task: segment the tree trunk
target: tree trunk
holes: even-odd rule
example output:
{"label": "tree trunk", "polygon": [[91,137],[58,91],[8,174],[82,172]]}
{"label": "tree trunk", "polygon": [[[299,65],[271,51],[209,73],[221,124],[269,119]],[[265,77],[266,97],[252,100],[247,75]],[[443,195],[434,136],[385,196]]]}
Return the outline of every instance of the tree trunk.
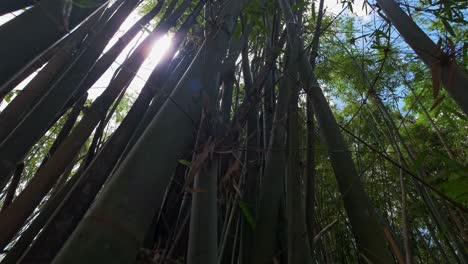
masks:
{"label": "tree trunk", "polygon": [[[200,168],[194,166],[191,168],[199,170],[194,176],[192,196],[192,202],[190,218],[189,241],[188,245],[187,260],[187,264],[216,264],[217,258],[218,238],[217,234],[218,227],[217,220],[217,188],[218,166],[218,157],[210,157],[202,163]],[[214,144],[213,139],[215,131],[210,128],[210,124],[214,120],[210,118],[211,114],[204,112],[201,122],[197,143],[202,150],[200,154],[196,156],[194,163],[200,156],[207,155],[213,150]]]}
{"label": "tree trunk", "polygon": [[116,60],[118,57],[128,45],[137,35],[154,17],[158,15],[164,5],[165,0],[160,0],[156,6],[143,16],[118,39],[115,44],[100,57],[92,67],[93,68],[89,69],[84,78],[76,88],[75,92],[73,93],[73,97],[69,98],[65,108],[78,98],[89,89],[94,85]]}
{"label": "tree trunk", "polygon": [[[373,262],[382,263],[393,263],[393,259],[391,253],[387,247],[387,242],[383,232],[383,228],[378,218],[374,207],[370,204],[369,199],[364,189],[357,173],[350,153],[339,130],[338,126],[328,103],[314,75],[309,61],[305,55],[301,55],[298,59],[301,78],[309,93],[311,93],[312,103],[317,121],[329,154],[347,214],[349,218],[359,251],[363,259]],[[285,15],[288,29],[293,27],[296,23],[288,2],[283,0],[279,0],[282,10]],[[292,31],[288,30],[288,38],[293,48],[300,51],[304,50],[303,45],[300,41],[297,35],[289,34]]]}
{"label": "tree trunk", "polygon": [[17,165],[17,166],[13,177],[7,190],[5,191],[7,192],[2,205],[0,212],[1,212],[5,211],[8,206],[9,208],[9,206],[13,200],[14,197],[24,169],[24,163],[22,162]]}
{"label": "tree trunk", "polygon": [[[207,81],[218,83],[217,77],[222,59],[225,55],[235,18],[245,5],[245,1],[229,1],[218,17],[224,30],[214,30],[210,34],[188,70],[178,84],[168,101],[164,105],[120,166],[104,189],[92,208],[79,225],[55,259],[53,263],[81,263],[85,261],[92,263],[110,262],[115,263],[126,263],[134,260],[155,212],[161,206],[165,190],[177,162],[185,151],[190,150],[193,145],[193,133],[195,124],[199,121],[201,111],[200,92],[206,87],[213,87],[206,94],[212,94],[218,87],[202,86]],[[122,236],[122,232],[128,235]]]}
{"label": "tree trunk", "polygon": [[[39,56],[31,63],[27,66],[18,74],[7,82],[0,85],[0,99],[2,99],[29,76],[39,69],[45,64],[51,61],[52,58],[57,57],[72,56],[64,55],[68,52],[72,52],[81,45],[85,35],[90,33],[90,29],[98,27],[97,26],[96,22],[105,22],[120,5],[116,4],[107,9],[102,9],[98,12],[93,13],[93,15],[78,28],[65,37],[56,45],[50,48]],[[44,75],[44,81],[53,77],[59,76],[58,71],[61,75],[60,67],[55,67],[51,69],[47,66],[40,70],[39,75]],[[33,81],[32,79],[23,90],[28,88]],[[54,65],[56,64],[58,59],[55,59]],[[61,65],[65,65],[64,61]],[[39,77],[34,77],[35,79]]]}
{"label": "tree trunk", "polygon": [[[267,149],[265,167],[263,172],[264,176],[260,187],[258,216],[255,233],[255,254],[253,263],[270,263],[274,257],[278,239],[277,232],[279,223],[280,211],[280,205],[284,184],[286,169],[285,165],[286,161],[285,151],[286,147],[286,129],[287,125],[286,121],[289,98],[289,88],[286,81],[283,81],[279,88],[278,100],[275,110],[274,120],[270,137],[270,141]],[[289,65],[284,67],[287,75],[289,72]]]}
{"label": "tree trunk", "polygon": [[287,164],[286,187],[286,209],[287,221],[288,243],[288,263],[312,263],[309,241],[306,224],[306,217],[304,209],[304,191],[301,174],[299,134],[299,124],[298,119],[299,111],[298,106],[299,88],[297,85],[297,65],[295,60],[297,59],[299,50],[293,50],[289,49],[291,53],[290,60],[290,68],[292,68],[292,72],[291,76],[292,80],[290,88],[291,93],[288,108],[288,130],[287,134],[288,144]]}
{"label": "tree trunk", "polygon": [[401,10],[394,0],[376,0],[377,4],[384,11],[388,18],[403,37],[408,44],[426,65],[432,70],[436,68],[441,71],[441,76],[433,76],[433,78],[440,78],[444,87],[450,95],[463,111],[468,116],[468,77],[462,68],[457,65],[455,59],[447,58],[448,54],[442,54],[441,48],[436,45],[416,24],[412,19]]}
{"label": "tree trunk", "polygon": [[[144,40],[125,63],[123,68],[105,91],[93,103],[74,130],[65,140],[56,152],[38,172],[15,202],[4,213],[0,214],[0,225],[7,227],[10,232],[0,233],[0,247],[7,244],[2,244],[8,241],[10,236],[13,236],[44,196],[50,189],[64,170],[68,163],[72,161],[88,138],[97,124],[105,115],[112,103],[133,78],[146,57],[150,53],[151,48],[158,37],[166,33],[169,28],[167,24],[162,24],[154,29],[152,33]],[[177,15],[180,15],[187,6],[181,6]]]}
{"label": "tree trunk", "polygon": [[[185,26],[181,31],[176,33],[174,37],[174,45],[171,50],[167,51],[161,60],[158,67],[154,70],[140,94],[125,118],[109,140],[84,172],[83,178],[68,196],[66,201],[43,231],[26,255],[25,259],[32,263],[50,263],[56,254],[79,222],[117,162],[134,132],[134,128],[137,127],[147,109],[154,94],[159,92],[167,77],[167,70],[169,63],[177,48],[184,38],[187,29]],[[193,23],[194,16],[186,20]]]}
{"label": "tree trunk", "polygon": [[[258,107],[255,105],[251,105],[247,118],[247,122],[246,141],[244,145],[246,146],[246,155],[245,159],[246,167],[246,171],[244,177],[244,182],[242,200],[250,213],[254,221],[255,221],[257,213],[257,199],[259,176],[260,169],[257,152],[258,148],[259,134],[257,123],[258,119]],[[241,263],[245,264],[250,263],[253,256],[254,230],[247,220],[247,217],[243,216],[241,223]],[[242,68],[244,79],[246,98],[249,93],[253,93],[253,84],[249,58],[248,43],[245,43],[242,50]]]}
{"label": "tree trunk", "polygon": [[[14,19],[11,20],[0,27],[0,38],[3,42],[0,46],[0,56],[3,62],[0,66],[0,85],[2,85],[16,74],[36,57],[62,38],[67,32],[80,24],[84,20],[94,12],[98,12],[101,8],[105,8],[107,1],[101,0],[95,0],[93,7],[82,7],[74,5],[70,14],[64,14],[63,10],[69,1],[55,0],[43,0]],[[47,14],[43,13],[47,10]]]}
{"label": "tree trunk", "polygon": [[74,175],[57,193],[55,196],[50,198],[45,205],[41,209],[38,216],[28,225],[27,229],[23,231],[18,239],[5,257],[0,264],[7,264],[24,263],[18,261],[26,251],[38,233],[44,226],[53,214],[55,210],[65,198],[70,190],[79,179],[81,175]]}
{"label": "tree trunk", "polygon": [[[312,103],[313,99],[311,93],[306,93],[306,129],[307,133],[306,160],[306,182],[307,186],[306,193],[306,220],[309,242],[312,258],[313,260],[315,258],[314,247],[314,238],[315,234],[314,230],[315,222],[315,183],[316,179],[315,166],[315,146],[316,142],[315,137],[315,125],[313,105]],[[312,42],[312,49],[310,58],[310,62],[312,69],[315,69],[317,55],[319,43],[319,38],[321,34],[321,27],[323,16],[324,0],[320,0],[317,19]]]}
{"label": "tree trunk", "polygon": [[16,11],[32,6],[36,4],[36,1],[32,0],[5,0],[0,3],[0,16]]}
{"label": "tree trunk", "polygon": [[93,64],[126,17],[135,7],[137,0],[132,0],[129,2],[125,2],[112,17],[101,32],[89,40],[90,44],[86,50],[79,56],[79,60],[75,62],[57,82],[51,88],[46,96],[39,102],[35,106],[16,128],[0,145],[0,182],[7,180],[11,173],[15,163],[22,159],[39,138],[46,132],[57,115],[73,92],[77,85],[84,77],[89,69]]}
{"label": "tree trunk", "polygon": [[402,226],[402,234],[405,251],[405,263],[408,264],[412,264],[413,260],[410,241],[410,235],[409,237],[410,232],[408,218],[407,214],[406,197],[406,188],[403,175],[403,172],[400,168],[400,178],[401,196]]}
{"label": "tree trunk", "polygon": [[68,136],[72,130],[78,118],[80,113],[84,110],[84,105],[87,99],[87,94],[78,100],[75,105],[69,113],[66,120],[57,136],[52,145],[48,151],[47,155],[44,158],[41,164],[42,167],[47,161],[55,152],[58,148]]}

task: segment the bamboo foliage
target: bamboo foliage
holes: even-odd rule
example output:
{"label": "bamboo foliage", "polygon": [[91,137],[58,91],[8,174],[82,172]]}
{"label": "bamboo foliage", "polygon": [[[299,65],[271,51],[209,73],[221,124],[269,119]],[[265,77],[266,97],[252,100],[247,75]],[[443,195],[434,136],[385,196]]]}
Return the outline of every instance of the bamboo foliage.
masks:
{"label": "bamboo foliage", "polygon": [[[307,86],[308,92],[312,93],[312,103],[317,120],[328,148],[332,164],[345,205],[353,230],[355,236],[363,258],[372,262],[378,261],[382,263],[392,263],[392,258],[390,253],[386,248],[386,241],[383,233],[383,229],[378,219],[374,208],[370,205],[366,194],[360,182],[352,159],[348,151],[332,113],[316,79],[313,74],[309,61],[305,55],[299,56],[297,58],[301,66],[301,71],[300,75],[303,81]],[[291,9],[288,2],[280,0],[281,7],[288,21],[286,25],[292,27],[295,23]],[[299,39],[289,29],[288,36],[293,49],[302,50],[302,45]],[[361,223],[366,223],[364,227]]]}
{"label": "bamboo foliage", "polygon": [[[331,11],[325,0],[197,0],[142,1],[134,0],[72,2],[53,0],[0,4],[0,14],[26,7],[18,16],[0,26],[0,58],[5,61],[0,66],[0,264],[21,263],[337,263],[465,263],[467,254],[466,163],[466,122],[463,91],[467,48],[462,39],[463,3],[416,0],[405,6],[391,1],[364,2],[372,19],[355,19],[353,1],[342,1],[342,12]],[[444,46],[432,42],[418,25],[444,34]],[[422,61],[414,60],[390,22]],[[109,76],[110,80],[96,95],[96,84]],[[419,14],[435,16],[433,22],[418,19]],[[169,37],[170,45],[163,53],[160,42]],[[156,66],[146,67],[161,50]],[[447,90],[438,90],[439,81]]]}
{"label": "bamboo foliage", "polygon": [[434,72],[433,79],[440,79],[444,87],[457,103],[467,116],[468,114],[468,99],[466,95],[466,84],[468,81],[468,75],[459,67],[454,59],[449,57],[449,54],[443,54],[440,47],[435,44],[396,4],[394,1],[377,1],[389,19],[403,36],[408,44],[428,67]]}

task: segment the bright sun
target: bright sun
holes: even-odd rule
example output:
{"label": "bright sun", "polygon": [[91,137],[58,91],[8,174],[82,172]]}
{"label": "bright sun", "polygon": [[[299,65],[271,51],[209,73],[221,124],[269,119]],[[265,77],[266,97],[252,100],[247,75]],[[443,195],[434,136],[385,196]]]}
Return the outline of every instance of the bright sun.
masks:
{"label": "bright sun", "polygon": [[154,44],[152,50],[147,59],[148,63],[152,63],[153,65],[151,66],[156,66],[159,61],[163,55],[169,48],[172,42],[172,37],[166,34]]}
{"label": "bright sun", "polygon": [[[136,75],[129,86],[128,91],[134,94],[138,94],[145,84],[151,73],[161,59],[163,55],[168,49],[172,43],[172,36],[167,34],[166,34],[154,43],[150,53],[136,74]],[[136,37],[132,40],[110,68],[93,86],[89,91],[89,98],[93,99],[100,95],[109,83],[114,71],[123,63],[129,54],[130,51],[145,39],[149,34],[145,32]],[[114,43],[110,43],[110,46]]]}
{"label": "bright sun", "polygon": [[140,68],[132,82],[129,87],[129,91],[139,93],[143,87],[150,75],[153,70],[157,65],[161,59],[164,54],[169,48],[172,43],[172,36],[166,34],[154,43],[152,50],[145,61]]}

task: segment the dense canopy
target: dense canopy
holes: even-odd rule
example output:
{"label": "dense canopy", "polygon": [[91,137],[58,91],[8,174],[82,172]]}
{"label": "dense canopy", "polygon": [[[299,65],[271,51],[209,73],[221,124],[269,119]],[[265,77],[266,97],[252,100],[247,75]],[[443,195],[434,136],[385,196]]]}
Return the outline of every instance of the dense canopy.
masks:
{"label": "dense canopy", "polygon": [[0,263],[187,263],[191,264],[324,263],[468,263],[468,20],[468,1],[440,0],[38,0],[3,0],[0,7]]}

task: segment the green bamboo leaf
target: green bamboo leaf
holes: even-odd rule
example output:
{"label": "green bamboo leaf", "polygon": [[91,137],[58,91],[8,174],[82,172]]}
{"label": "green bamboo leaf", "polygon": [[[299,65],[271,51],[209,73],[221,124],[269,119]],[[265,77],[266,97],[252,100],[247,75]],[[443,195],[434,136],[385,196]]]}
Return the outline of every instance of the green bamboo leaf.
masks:
{"label": "green bamboo leaf", "polygon": [[448,112],[453,114],[460,118],[461,119],[467,121],[468,119],[465,115],[461,113],[456,109],[452,107],[448,106],[446,107],[445,107],[448,111]]}
{"label": "green bamboo leaf", "polygon": [[451,35],[454,37],[456,37],[456,34],[453,29],[449,23],[446,19],[442,18],[441,20],[444,25],[445,28],[449,33]]}
{"label": "green bamboo leaf", "polygon": [[183,165],[189,168],[190,168],[192,164],[191,163],[190,161],[184,159],[180,159],[178,162]]}
{"label": "green bamboo leaf", "polygon": [[425,164],[426,159],[428,155],[426,152],[424,152],[420,154],[412,165],[413,166],[411,166],[414,171],[417,171],[423,168]]}
{"label": "green bamboo leaf", "polygon": [[362,10],[365,10],[365,14],[368,14],[368,8],[367,5],[368,7],[368,2],[367,1],[363,1]]}
{"label": "green bamboo leaf", "polygon": [[247,204],[243,201],[239,201],[239,207],[240,207],[243,214],[250,226],[254,231],[256,227],[256,226],[255,222]]}
{"label": "green bamboo leaf", "polygon": [[295,11],[301,11],[306,9],[308,3],[306,2],[299,2],[295,3],[295,4],[291,6],[291,9]]}
{"label": "green bamboo leaf", "polygon": [[439,185],[439,189],[450,197],[461,203],[466,204],[464,205],[468,204],[468,178],[466,177],[459,177],[455,179],[452,179]]}
{"label": "green bamboo leaf", "polygon": [[13,95],[14,94],[11,93],[7,94],[4,98],[4,99],[8,104],[10,102]]}

